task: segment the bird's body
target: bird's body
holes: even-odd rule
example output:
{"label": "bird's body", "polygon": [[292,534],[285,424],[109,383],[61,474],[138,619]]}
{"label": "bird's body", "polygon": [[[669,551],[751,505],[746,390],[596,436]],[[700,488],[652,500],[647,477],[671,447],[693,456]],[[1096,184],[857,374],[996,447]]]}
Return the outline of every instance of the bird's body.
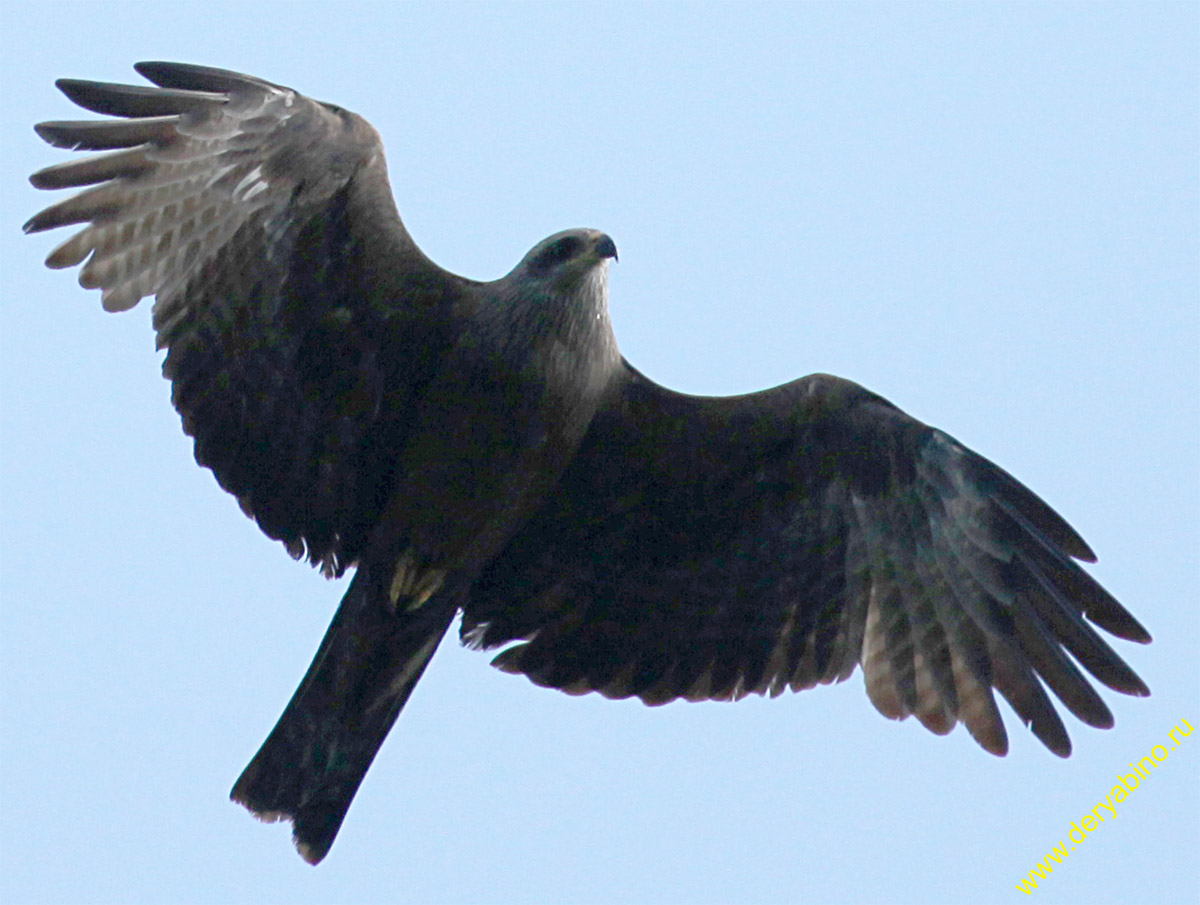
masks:
{"label": "bird's body", "polygon": [[509,278],[480,289],[483,303],[448,354],[446,362],[415,406],[411,438],[398,457],[397,482],[370,545],[375,549],[394,549],[398,540],[438,567],[473,574],[497,555],[516,527],[540,508],[580,444],[593,415],[621,363],[608,317],[604,268],[613,243],[597,231],[574,231],[547,239],[515,271],[523,276],[536,262],[540,253],[553,250],[557,242],[578,245],[587,271],[567,293],[522,298],[509,291]]}
{"label": "bird's body", "polygon": [[1082,721],[1111,726],[1112,715],[1075,663],[1116,691],[1145,695],[1144,684],[1091,626],[1144,643],[1146,630],[1073,561],[1095,559],[1079,535],[1041,500],[997,466],[851,382],[819,374],[747,397],[709,398],[678,394],[646,379],[620,356],[607,313],[607,273],[616,245],[597,229],[566,230],[537,244],[508,275],[488,283],[442,271],[419,251],[395,210],[378,135],[359,116],[247,75],[155,62],[137,68],[159,88],[60,81],[79,105],[122,119],[42,124],[38,133],[57,146],[113,152],[47,168],[32,177],[40,188],[95,186],[34,216],[28,231],[86,223],[47,259],[54,268],[81,264],[83,285],[102,289],[105,308],[122,311],[151,294],[165,374],[198,458],[269,535],[332,575],[356,572],[317,656],[277,726],[234,788],[234,797],[264,819],[290,818],[301,853],[314,864],[326,854],[365,772],[451,622],[461,612],[464,642],[502,650],[494,663],[549,687],[660,703],[778,693],[844,679],[861,665],[871,701],[890,718],[913,716],[939,734],[962,722],[985,749],[1002,755],[1008,742],[991,690],[997,689],[1051,751],[1066,756],[1071,744],[1043,683]]}

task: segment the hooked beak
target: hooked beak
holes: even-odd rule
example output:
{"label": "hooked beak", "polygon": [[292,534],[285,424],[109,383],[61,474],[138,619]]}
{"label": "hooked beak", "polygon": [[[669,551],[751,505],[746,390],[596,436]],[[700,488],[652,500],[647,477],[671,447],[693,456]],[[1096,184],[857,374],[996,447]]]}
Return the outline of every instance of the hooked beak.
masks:
{"label": "hooked beak", "polygon": [[595,238],[594,252],[599,259],[611,258],[614,260],[619,260],[617,249],[613,240],[607,234],[601,233]]}

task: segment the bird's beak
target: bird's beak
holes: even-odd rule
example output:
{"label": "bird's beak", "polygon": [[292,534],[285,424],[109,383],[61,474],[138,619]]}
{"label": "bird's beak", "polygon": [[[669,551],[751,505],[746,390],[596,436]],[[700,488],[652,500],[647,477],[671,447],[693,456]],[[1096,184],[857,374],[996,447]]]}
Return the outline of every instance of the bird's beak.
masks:
{"label": "bird's beak", "polygon": [[617,249],[613,240],[607,234],[601,233],[596,237],[594,248],[594,252],[598,259],[612,258],[614,260],[619,260]]}

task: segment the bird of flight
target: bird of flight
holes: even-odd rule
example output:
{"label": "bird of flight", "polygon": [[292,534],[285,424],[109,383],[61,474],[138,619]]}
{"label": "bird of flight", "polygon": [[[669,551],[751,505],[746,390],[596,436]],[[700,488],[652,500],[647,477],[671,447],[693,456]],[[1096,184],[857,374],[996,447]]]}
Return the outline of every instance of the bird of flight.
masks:
{"label": "bird of flight", "polygon": [[46,259],[52,269],[79,266],[82,286],[101,289],[104,309],[121,312],[154,295],[153,320],[173,398],[197,457],[267,535],[332,576],[355,573],[313,662],[278,723],[234,787],[232,797],[264,820],[290,819],[301,856],[315,864],[326,855],[368,767],[457,613],[464,644],[500,651],[493,664],[550,688],[647,702],[730,700],[845,680],[860,666],[871,702],[890,719],[912,716],[940,735],[961,723],[986,751],[1003,756],[1008,744],[994,689],[1053,753],[1066,757],[1071,742],[1046,688],[1084,724],[1110,728],[1113,716],[1082,670],[1119,693],[1146,696],[1149,689],[1093,627],[1139,643],[1151,640],[1143,626],[1077,564],[1096,560],[1081,536],[1037,496],[993,463],[850,381],[816,374],[766,391],[721,399],[680,394],[653,383],[620,356],[607,311],[607,276],[615,242],[595,229],[569,229],[539,242],[505,277],[481,283],[444,271],[424,255],[404,227],[391,195],[380,138],[361,116],[257,78],[207,67],[155,62],[135,66],[152,87],[63,79],[57,85],[77,105],[112,118],[42,123],[36,132],[54,147],[106,152],[47,167],[30,178],[39,189],[86,188],[35,215],[27,232],[84,224]]}

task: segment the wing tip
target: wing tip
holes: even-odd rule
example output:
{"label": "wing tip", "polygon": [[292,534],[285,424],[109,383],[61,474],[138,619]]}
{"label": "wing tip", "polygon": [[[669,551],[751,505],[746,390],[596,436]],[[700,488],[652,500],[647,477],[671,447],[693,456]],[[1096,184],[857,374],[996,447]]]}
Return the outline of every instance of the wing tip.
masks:
{"label": "wing tip", "polygon": [[197,74],[197,70],[201,70],[205,68],[192,64],[159,60],[149,60],[135,62],[132,67],[138,74],[160,87],[182,87],[179,82]]}
{"label": "wing tip", "polygon": [[1029,727],[1033,734],[1050,752],[1063,759],[1069,758],[1073,749],[1072,743],[1066,729],[1056,711],[1051,710],[1052,717],[1045,720],[1035,719],[1030,722]]}
{"label": "wing tip", "polygon": [[185,64],[174,61],[156,60],[144,60],[133,63],[133,69],[139,74],[153,81],[152,74],[175,71],[181,69],[188,68],[189,64]]}
{"label": "wing tip", "polygon": [[1000,758],[1006,757],[1009,752],[1009,743],[1007,733],[1002,723],[997,726],[990,726],[985,730],[973,728],[968,724],[968,732],[980,747],[987,753]]}
{"label": "wing tip", "polygon": [[44,141],[52,146],[59,147],[57,143],[58,133],[54,122],[43,122],[36,124],[32,127],[35,133]]}
{"label": "wing tip", "polygon": [[1075,546],[1066,548],[1066,552],[1077,560],[1090,564],[1094,564],[1098,562],[1098,557],[1092,549],[1080,535],[1072,529],[1074,536]]}
{"label": "wing tip", "polygon": [[1091,613],[1085,613],[1090,620],[1117,638],[1142,645],[1147,645],[1153,643],[1153,636],[1138,622],[1131,618],[1130,622],[1118,624],[1103,623],[1092,617]]}
{"label": "wing tip", "polygon": [[86,109],[91,109],[85,102],[97,87],[102,87],[103,83],[92,80],[69,78],[58,78],[54,83],[56,88],[74,103]]}
{"label": "wing tip", "polygon": [[1138,675],[1132,674],[1133,681],[1127,689],[1119,689],[1123,693],[1135,697],[1147,698],[1151,696],[1151,691],[1144,681]]}

